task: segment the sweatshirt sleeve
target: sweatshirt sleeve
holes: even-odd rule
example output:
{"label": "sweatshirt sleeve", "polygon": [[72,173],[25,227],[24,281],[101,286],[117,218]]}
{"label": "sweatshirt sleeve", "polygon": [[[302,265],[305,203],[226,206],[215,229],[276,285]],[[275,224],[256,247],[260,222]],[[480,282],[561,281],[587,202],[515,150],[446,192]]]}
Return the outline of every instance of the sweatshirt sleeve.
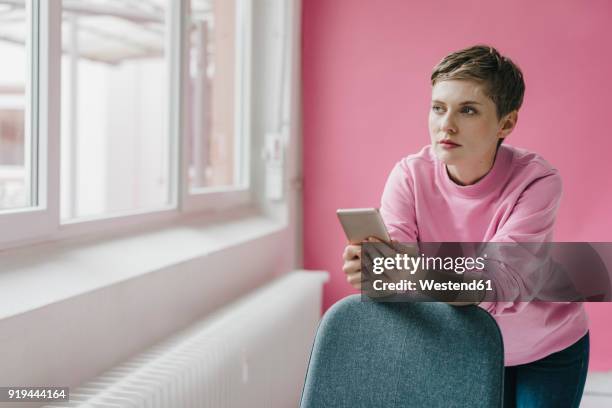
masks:
{"label": "sweatshirt sleeve", "polygon": [[390,235],[392,239],[401,242],[417,242],[418,230],[416,220],[414,195],[410,181],[410,175],[405,165],[400,161],[395,165],[390,174],[385,185],[381,200],[381,214]]}
{"label": "sweatshirt sleeve", "polygon": [[[529,303],[525,300],[537,294],[548,279],[551,264],[549,256],[556,216],[562,193],[562,183],[559,174],[555,171],[531,182],[520,195],[509,216],[490,241],[492,245],[485,245],[486,253],[488,257],[485,268],[489,278],[493,280],[493,294],[489,299],[493,300],[480,303],[480,307],[497,316],[518,313]],[[496,245],[496,243],[508,243],[509,245]]]}

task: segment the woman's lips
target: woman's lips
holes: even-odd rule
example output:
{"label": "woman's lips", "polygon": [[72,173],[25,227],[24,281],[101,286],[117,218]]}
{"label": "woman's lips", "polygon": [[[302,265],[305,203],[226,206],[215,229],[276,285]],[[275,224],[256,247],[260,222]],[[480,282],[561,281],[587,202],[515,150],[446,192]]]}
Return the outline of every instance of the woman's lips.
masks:
{"label": "woman's lips", "polygon": [[442,140],[444,141],[439,141],[439,143],[442,147],[446,149],[450,149],[458,147],[460,147],[460,145],[453,142]]}

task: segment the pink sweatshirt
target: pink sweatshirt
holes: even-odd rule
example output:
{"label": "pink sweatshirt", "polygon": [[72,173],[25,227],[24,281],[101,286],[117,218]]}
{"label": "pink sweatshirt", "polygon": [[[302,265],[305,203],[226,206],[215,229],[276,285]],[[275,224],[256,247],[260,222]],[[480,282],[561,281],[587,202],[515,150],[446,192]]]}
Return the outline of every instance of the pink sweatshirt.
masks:
{"label": "pink sweatshirt", "polygon": [[[486,176],[473,185],[460,186],[449,178],[444,164],[437,160],[431,146],[424,147],[419,153],[408,156],[396,164],[388,178],[382,198],[381,213],[393,240],[405,242],[552,242],[556,212],[561,198],[562,184],[558,172],[539,156],[528,151],[503,144],[498,151],[494,165]],[[588,331],[588,320],[582,303],[548,302],[484,302],[479,305],[493,315],[501,330],[504,342],[506,367],[535,361],[569,346],[581,338]],[[528,272],[502,264],[500,270],[508,277],[504,289],[504,299],[518,298],[523,287],[511,284],[518,280],[527,282],[534,277],[520,275]]]}

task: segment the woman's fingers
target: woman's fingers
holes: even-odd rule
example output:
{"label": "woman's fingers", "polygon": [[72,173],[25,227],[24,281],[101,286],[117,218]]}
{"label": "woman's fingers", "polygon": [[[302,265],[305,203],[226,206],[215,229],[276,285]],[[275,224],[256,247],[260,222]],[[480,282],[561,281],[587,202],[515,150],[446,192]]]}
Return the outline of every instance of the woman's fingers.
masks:
{"label": "woman's fingers", "polygon": [[343,265],[343,272],[348,275],[351,274],[355,273],[360,271],[361,267],[361,262],[358,258],[353,260],[345,261]]}
{"label": "woman's fingers", "polygon": [[367,243],[375,244],[369,246],[368,251],[377,255],[384,257],[394,257],[398,252],[391,244],[380,240],[374,237],[369,237]]}
{"label": "woman's fingers", "polygon": [[343,258],[346,262],[347,261],[355,259],[360,259],[361,257],[361,246],[359,245],[347,245],[343,253]]}
{"label": "woman's fingers", "polygon": [[347,275],[347,282],[353,286],[354,287],[358,289],[361,287],[362,278],[362,274],[359,272],[349,275]]}
{"label": "woman's fingers", "polygon": [[361,259],[353,259],[351,260],[346,260],[343,265],[343,271],[346,275],[346,279],[348,283],[352,286],[357,289],[361,289],[362,276],[361,269]]}
{"label": "woman's fingers", "polygon": [[[405,246],[395,241],[386,242],[375,237],[371,237],[363,242],[377,244],[369,246],[368,251],[362,252],[362,244],[348,244],[345,248],[343,254],[344,263],[342,269],[346,276],[347,282],[356,289],[361,290],[363,282],[366,281],[365,276],[362,272],[361,268],[362,264],[362,258],[367,267],[365,271],[370,271],[373,264],[373,259],[381,257],[394,257],[399,253],[404,253],[417,254],[412,246]],[[392,280],[386,274],[384,279]]]}
{"label": "woman's fingers", "polygon": [[377,245],[374,247],[380,250],[378,252],[388,257],[393,256],[398,253],[402,254],[406,254],[410,256],[418,256],[418,245],[415,243],[400,243],[399,241],[393,240],[387,242],[379,239],[375,237],[369,237],[366,242],[379,243],[385,245]]}
{"label": "woman's fingers", "polygon": [[352,286],[357,289],[361,289],[362,274],[361,271],[361,245],[350,244],[345,247],[343,254],[343,258],[344,262],[342,267],[343,271],[346,275],[346,279],[348,283]]}
{"label": "woman's fingers", "polygon": [[346,279],[349,284],[356,289],[361,289],[361,284],[363,280],[363,276],[361,272],[357,271],[350,274],[347,274]]}

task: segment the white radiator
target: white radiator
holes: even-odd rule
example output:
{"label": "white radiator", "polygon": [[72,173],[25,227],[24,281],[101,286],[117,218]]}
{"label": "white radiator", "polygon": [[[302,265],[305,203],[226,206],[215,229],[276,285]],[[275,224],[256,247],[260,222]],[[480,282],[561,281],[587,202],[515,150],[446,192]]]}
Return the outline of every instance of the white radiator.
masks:
{"label": "white radiator", "polygon": [[320,316],[322,285],[327,279],[327,273],[299,271],[289,274],[221,310],[177,335],[70,392],[70,403],[45,407],[116,407],[179,408],[202,407],[293,407],[298,405],[313,339]]}

